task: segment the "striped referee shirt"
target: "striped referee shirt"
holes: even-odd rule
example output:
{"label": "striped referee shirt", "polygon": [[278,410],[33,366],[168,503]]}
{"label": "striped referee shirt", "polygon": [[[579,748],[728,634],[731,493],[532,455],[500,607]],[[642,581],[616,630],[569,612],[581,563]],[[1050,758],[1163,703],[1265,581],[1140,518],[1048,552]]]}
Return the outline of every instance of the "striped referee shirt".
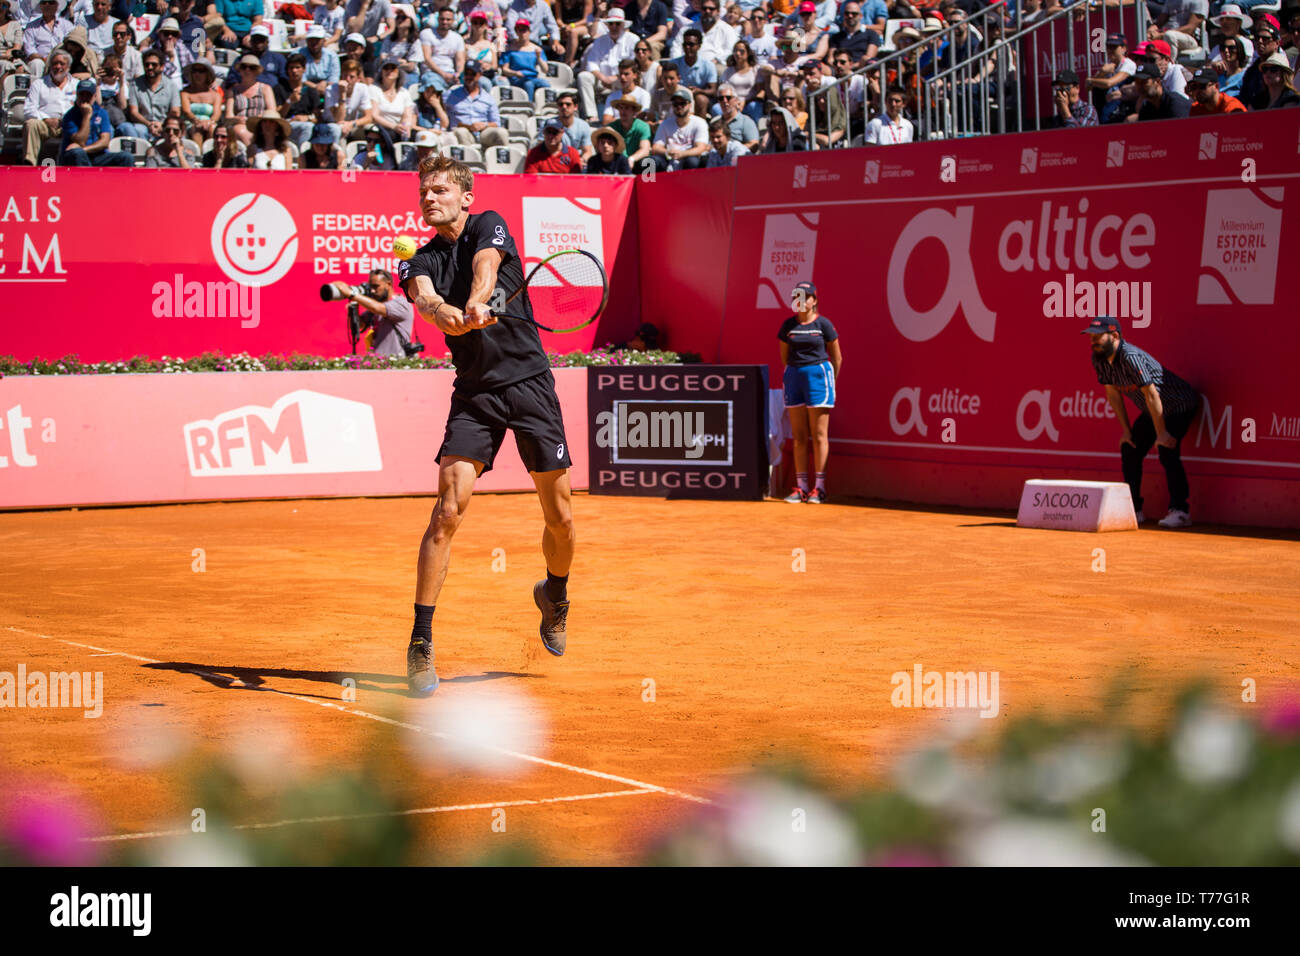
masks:
{"label": "striped referee shirt", "polygon": [[1100,384],[1117,387],[1140,407],[1145,408],[1146,404],[1141,388],[1154,384],[1160,397],[1164,414],[1187,412],[1195,409],[1199,402],[1199,394],[1185,381],[1170,370],[1163,368],[1159,362],[1143,350],[1121,339],[1112,362],[1095,354],[1091,357]]}

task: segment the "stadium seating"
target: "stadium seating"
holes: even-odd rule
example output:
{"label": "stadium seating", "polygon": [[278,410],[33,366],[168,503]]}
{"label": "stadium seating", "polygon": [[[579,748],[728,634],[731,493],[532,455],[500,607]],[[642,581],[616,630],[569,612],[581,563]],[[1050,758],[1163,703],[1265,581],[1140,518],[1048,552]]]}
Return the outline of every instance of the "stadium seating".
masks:
{"label": "stadium seating", "polygon": [[124,152],[132,156],[134,165],[138,167],[144,166],[147,152],[151,145],[148,140],[129,136],[117,136],[110,140],[109,150],[115,152]]}
{"label": "stadium seating", "polygon": [[487,173],[523,173],[527,152],[527,148],[511,142],[510,146],[489,148],[485,157],[485,167]]}

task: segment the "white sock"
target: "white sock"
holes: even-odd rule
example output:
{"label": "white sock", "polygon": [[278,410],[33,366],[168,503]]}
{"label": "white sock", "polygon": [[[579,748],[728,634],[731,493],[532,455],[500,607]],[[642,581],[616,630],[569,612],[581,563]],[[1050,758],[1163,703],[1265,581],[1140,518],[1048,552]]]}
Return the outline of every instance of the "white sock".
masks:
{"label": "white sock", "polygon": [[808,481],[808,474],[805,472],[797,472],[797,485],[799,489],[804,492],[809,492]]}

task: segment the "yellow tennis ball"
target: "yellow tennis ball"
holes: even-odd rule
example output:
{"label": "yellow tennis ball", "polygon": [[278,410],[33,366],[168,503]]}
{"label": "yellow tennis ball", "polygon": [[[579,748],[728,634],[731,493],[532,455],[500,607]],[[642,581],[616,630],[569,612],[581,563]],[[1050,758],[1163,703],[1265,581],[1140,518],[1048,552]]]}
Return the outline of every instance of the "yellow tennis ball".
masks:
{"label": "yellow tennis ball", "polygon": [[418,247],[415,239],[409,236],[403,235],[395,238],[392,242],[392,254],[397,258],[403,260],[410,259],[416,252]]}

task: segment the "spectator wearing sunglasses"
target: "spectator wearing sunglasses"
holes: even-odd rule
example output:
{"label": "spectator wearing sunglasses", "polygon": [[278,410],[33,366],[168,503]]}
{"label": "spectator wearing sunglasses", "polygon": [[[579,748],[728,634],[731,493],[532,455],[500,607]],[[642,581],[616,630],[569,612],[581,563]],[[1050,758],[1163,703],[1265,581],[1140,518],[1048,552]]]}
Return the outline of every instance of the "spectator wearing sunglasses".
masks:
{"label": "spectator wearing sunglasses", "polygon": [[1300,95],[1294,87],[1294,70],[1287,56],[1279,50],[1275,52],[1258,64],[1263,81],[1264,89],[1251,103],[1252,110],[1259,110],[1300,106]]}
{"label": "spectator wearing sunglasses", "polygon": [[112,29],[112,46],[109,51],[119,58],[123,80],[129,83],[144,73],[141,51],[132,43],[132,32],[129,26],[123,22],[119,22]]}
{"label": "spectator wearing sunglasses", "polygon": [[1257,54],[1255,62],[1248,66],[1242,78],[1240,93],[1238,97],[1244,103],[1252,106],[1266,89],[1260,67],[1272,54],[1280,52],[1280,29],[1276,19],[1267,14],[1255,19],[1252,34]]}

